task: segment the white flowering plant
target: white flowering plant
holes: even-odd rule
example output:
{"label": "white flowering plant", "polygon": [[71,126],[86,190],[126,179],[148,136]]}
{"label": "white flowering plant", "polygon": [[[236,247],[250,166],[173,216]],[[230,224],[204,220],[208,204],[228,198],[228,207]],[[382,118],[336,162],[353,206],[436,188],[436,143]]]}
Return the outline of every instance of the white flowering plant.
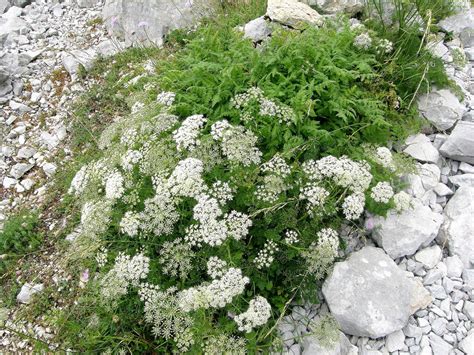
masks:
{"label": "white flowering plant", "polygon": [[[232,97],[231,104],[240,114],[221,120],[212,120],[199,113],[182,118],[172,113],[176,108],[160,94],[156,102],[141,105],[128,116],[109,126],[98,140],[103,153],[102,157],[83,166],[73,178],[69,192],[82,201],[81,218],[73,248],[75,252],[97,262],[99,269],[94,284],[102,304],[118,309],[125,298],[135,298],[143,303],[144,318],[155,336],[166,341],[169,347],[187,351],[203,348],[210,334],[203,334],[202,324],[225,324],[228,336],[246,337],[248,342],[263,343],[268,342],[261,329],[270,329],[291,300],[308,298],[314,285],[321,281],[338,255],[341,243],[337,230],[343,221],[356,225],[363,215],[367,199],[386,210],[393,207],[397,164],[388,148],[365,148],[367,160],[354,160],[347,156],[326,155],[318,158],[303,145],[275,152],[265,145],[265,138],[254,133],[260,132],[259,121],[248,121],[247,116],[267,116],[286,129],[294,129],[298,126],[297,112],[272,100],[259,87],[253,87]],[[267,105],[263,114],[248,108]]]}
{"label": "white flowering plant", "polygon": [[[171,59],[160,64],[159,72],[147,79],[142,92],[129,98],[130,112],[107,126],[97,140],[97,158],[80,167],[72,180],[68,193],[76,199],[81,212],[70,254],[91,271],[91,277],[83,291],[85,316],[74,316],[86,320],[100,314],[108,331],[138,334],[146,340],[146,346],[138,339],[132,347],[138,351],[153,349],[162,352],[219,353],[217,349],[225,349],[230,353],[267,351],[271,348],[276,323],[294,301],[317,301],[317,290],[333,264],[343,253],[345,241],[339,230],[342,224],[361,229],[365,212],[382,215],[394,207],[400,211],[410,206],[397,177],[403,166],[397,155],[383,145],[401,131],[400,123],[411,117],[396,110],[390,101],[392,86],[379,75],[383,53],[373,46],[384,42],[374,37],[370,47],[354,45],[361,29],[353,30],[347,21],[301,32],[277,30],[267,44],[258,50],[231,27],[217,33],[211,26],[190,34],[186,45]],[[84,331],[93,334],[98,329],[86,327]],[[112,341],[104,337],[108,347]]]}

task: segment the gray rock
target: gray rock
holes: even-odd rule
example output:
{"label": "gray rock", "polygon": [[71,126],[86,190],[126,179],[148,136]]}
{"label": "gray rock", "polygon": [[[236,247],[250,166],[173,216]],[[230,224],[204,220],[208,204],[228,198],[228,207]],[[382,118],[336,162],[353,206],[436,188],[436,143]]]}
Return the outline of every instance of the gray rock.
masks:
{"label": "gray rock", "polygon": [[447,140],[440,148],[440,153],[444,156],[456,160],[469,163],[474,165],[474,122],[460,121],[456,126]]}
{"label": "gray rock", "polygon": [[416,338],[417,339],[421,339],[422,335],[422,331],[421,328],[420,328],[415,325],[408,323],[403,329],[403,331],[406,337]]}
{"label": "gray rock", "polygon": [[466,355],[474,355],[474,331],[470,331],[466,337],[459,343],[459,349],[460,349],[465,352]]}
{"label": "gray rock", "polygon": [[457,98],[451,91],[444,89],[440,90],[436,90],[420,97],[418,101],[418,107],[422,115],[438,129],[442,131],[450,129],[457,121],[461,119],[466,110],[466,108],[461,104]]}
{"label": "gray rock", "polygon": [[392,333],[386,336],[386,347],[389,352],[392,352],[403,349],[405,345],[405,335],[403,331],[402,330],[398,330],[398,331]]}
{"label": "gray rock", "polygon": [[17,154],[18,159],[19,158],[24,159],[28,159],[32,157],[36,152],[36,151],[34,148],[30,147],[21,147]]}
{"label": "gray rock", "polygon": [[127,45],[136,43],[161,45],[165,36],[172,30],[185,27],[189,27],[193,25],[199,17],[208,13],[208,6],[210,2],[200,1],[193,2],[188,0],[106,0],[105,4],[102,11],[102,16],[110,33],[125,41]]}
{"label": "gray rock", "polygon": [[430,140],[426,135],[422,134],[418,134],[414,136],[410,136],[406,141],[407,146],[404,150],[404,152],[412,157],[417,160],[422,162],[437,163],[439,157],[439,153],[437,149],[433,145]]}
{"label": "gray rock", "polygon": [[[0,37],[12,34],[12,33],[17,34],[28,32],[27,31],[29,27],[28,23],[24,20],[18,17],[19,16],[16,11],[17,7],[11,7],[2,17],[0,20]],[[21,9],[19,9],[20,13],[21,15]]]}
{"label": "gray rock", "polygon": [[9,0],[0,0],[0,15],[4,13],[10,6],[10,4]]}
{"label": "gray rock", "polygon": [[455,186],[459,187],[463,186],[474,187],[474,174],[470,173],[472,174],[463,174],[452,176],[451,176],[447,179]]}
{"label": "gray rock", "polygon": [[438,24],[440,28],[447,32],[453,32],[458,35],[459,33],[466,28],[472,28],[474,25],[474,20],[473,9],[468,10],[459,13],[448,17],[439,22]]}
{"label": "gray rock", "polygon": [[449,355],[451,350],[454,348],[442,338],[434,333],[430,333],[429,336],[429,342],[434,354],[439,355]]}
{"label": "gray rock", "polygon": [[464,162],[461,162],[458,169],[467,174],[469,173],[474,174],[474,166]]}
{"label": "gray rock", "polygon": [[319,12],[326,14],[347,13],[345,14],[353,15],[357,13],[362,11],[364,7],[364,0],[305,0],[304,2],[312,6],[315,6]]}
{"label": "gray rock", "polygon": [[425,163],[427,164],[419,164],[418,167],[419,174],[422,181],[423,186],[425,190],[431,190],[435,188],[438,184],[440,180],[441,175],[441,171],[437,165],[433,164]]}
{"label": "gray rock", "polygon": [[461,42],[462,43],[464,48],[470,48],[474,47],[474,28],[464,28],[460,34],[460,38]]}
{"label": "gray rock", "polygon": [[441,280],[443,276],[442,272],[440,270],[436,269],[431,269],[433,270],[429,270],[426,275],[423,279],[423,284],[426,285],[431,285],[439,280]]}
{"label": "gray rock", "polygon": [[463,312],[471,321],[474,321],[474,303],[469,301],[467,301],[464,303]]}
{"label": "gray rock", "polygon": [[417,200],[413,200],[413,208],[399,214],[395,212],[389,212],[386,218],[378,216],[374,218],[374,223],[376,227],[373,231],[372,236],[376,243],[381,247],[394,259],[402,256],[414,254],[420,247],[428,245],[437,235],[444,218],[441,214],[432,212],[430,208],[422,204]]}
{"label": "gray rock", "polygon": [[448,196],[452,195],[454,192],[446,185],[442,183],[438,183],[433,190],[437,195],[441,197]]}
{"label": "gray rock", "polygon": [[56,165],[52,163],[45,163],[42,167],[43,170],[48,177],[50,177],[54,175],[57,169]]}
{"label": "gray rock", "polygon": [[326,280],[323,286],[323,293],[332,314],[338,322],[343,332],[347,334],[377,338],[382,337],[401,329],[407,324],[409,316],[419,309],[424,307],[432,301],[422,285],[407,276],[407,273],[399,269],[392,259],[381,249],[367,246],[352,255],[345,261],[336,263],[333,271]]}
{"label": "gray rock", "polygon": [[4,188],[7,189],[12,187],[16,185],[18,181],[16,179],[5,176],[3,179],[2,183]]}
{"label": "gray rock", "polygon": [[25,283],[22,287],[18,295],[17,296],[17,301],[25,304],[29,304],[31,301],[32,296],[37,293],[42,291],[44,288],[43,284],[38,284],[32,285],[28,283]]}
{"label": "gray rock", "polygon": [[409,174],[403,176],[402,179],[408,186],[405,190],[406,190],[406,192],[414,197],[419,199],[423,197],[426,191],[425,190],[423,183],[419,174]]}
{"label": "gray rock", "polygon": [[415,254],[415,260],[424,264],[427,268],[431,269],[435,267],[441,259],[442,255],[442,251],[440,247],[438,245],[434,245],[434,246],[426,248],[422,250],[421,250]]}
{"label": "gray rock", "polygon": [[11,2],[13,6],[24,7],[32,3],[32,0],[11,0]]}
{"label": "gray rock", "polygon": [[339,332],[339,339],[336,343],[329,346],[325,346],[320,343],[316,336],[312,335],[304,337],[302,346],[303,350],[302,355],[311,355],[315,354],[322,355],[358,355],[358,348],[350,343],[346,336],[341,332]]}
{"label": "gray rock", "polygon": [[323,17],[315,10],[311,8],[311,7],[296,0],[268,0],[268,3],[266,15],[273,21],[295,28],[301,28],[301,25],[305,23],[317,26],[323,25]]}
{"label": "gray rock", "polygon": [[268,37],[272,32],[270,27],[264,17],[260,17],[253,20],[244,25],[244,37],[249,38],[254,42],[258,42],[262,41]]}
{"label": "gray rock", "polygon": [[437,41],[430,42],[427,44],[427,48],[431,54],[448,62],[452,62],[453,59],[451,55],[450,56],[449,48],[444,44],[442,40],[435,40]]}
{"label": "gray rock", "polygon": [[300,355],[301,353],[301,346],[298,344],[293,344],[288,350],[288,355]]}
{"label": "gray rock", "polygon": [[440,240],[446,241],[450,254],[459,256],[465,267],[470,267],[470,261],[474,256],[474,187],[463,186],[458,189],[445,207],[445,220],[440,230]]}
{"label": "gray rock", "polygon": [[85,50],[74,50],[68,53],[62,53],[62,62],[64,67],[72,77],[75,77],[79,70],[82,65],[86,70],[90,70],[92,67],[94,62],[97,57],[97,53],[94,49],[90,48]]}
{"label": "gray rock", "polygon": [[436,334],[440,336],[443,336],[446,332],[447,331],[446,327],[448,323],[448,322],[446,319],[442,318],[437,318],[431,323],[432,331]]}
{"label": "gray rock", "polygon": [[436,285],[433,285],[427,286],[427,288],[431,294],[435,299],[442,300],[446,299],[448,296],[445,289],[444,290],[443,286],[435,284]]}
{"label": "gray rock", "polygon": [[447,276],[451,278],[454,277],[458,277],[458,278],[462,276],[462,274],[464,266],[462,260],[456,255],[448,257],[445,259],[445,263],[447,267]]}
{"label": "gray rock", "polygon": [[119,52],[121,50],[120,49],[117,44],[112,41],[113,40],[106,40],[102,41],[95,47],[95,51],[100,55],[104,57],[107,57],[115,54]]}
{"label": "gray rock", "polygon": [[78,7],[83,8],[88,8],[96,6],[99,1],[97,0],[77,0],[77,3]]}
{"label": "gray rock", "polygon": [[13,89],[11,80],[8,79],[7,81],[0,83],[0,97],[4,96],[11,92],[12,90]]}
{"label": "gray rock", "polygon": [[33,164],[19,163],[17,163],[11,168],[10,173],[11,176],[17,179],[19,179],[34,166]]}

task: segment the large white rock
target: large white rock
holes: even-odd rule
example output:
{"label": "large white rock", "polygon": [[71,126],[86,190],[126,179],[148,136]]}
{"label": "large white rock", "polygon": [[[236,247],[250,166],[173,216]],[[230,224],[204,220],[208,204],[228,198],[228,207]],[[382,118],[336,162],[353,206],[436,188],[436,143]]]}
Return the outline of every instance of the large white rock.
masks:
{"label": "large white rock", "polygon": [[341,332],[339,332],[339,340],[333,344],[328,346],[324,345],[313,335],[305,336],[303,339],[303,350],[302,355],[312,355],[316,354],[321,355],[358,355],[358,348],[352,344],[345,335]]}
{"label": "large white rock", "polygon": [[440,153],[444,156],[452,159],[469,163],[474,165],[474,122],[460,121],[456,126],[444,144],[440,147]]}
{"label": "large white rock", "polygon": [[116,36],[124,40],[129,45],[133,43],[140,43],[161,45],[163,41],[163,37],[170,31],[179,28],[187,27],[193,25],[196,19],[207,13],[206,4],[211,3],[206,1],[174,0],[106,0],[102,13],[103,18],[109,31]]}
{"label": "large white rock", "polygon": [[472,174],[461,174],[448,177],[448,180],[454,185],[459,187],[462,186],[470,186],[474,187],[474,174],[470,173]]}
{"label": "large white rock", "polygon": [[397,331],[390,334],[386,337],[386,347],[389,352],[394,352],[398,350],[402,350],[405,345],[405,336],[403,331],[401,329]]}
{"label": "large white rock", "polygon": [[32,296],[37,293],[42,291],[44,288],[43,284],[38,284],[32,285],[28,283],[25,283],[22,287],[18,295],[17,296],[17,301],[26,304],[30,303],[31,301]]}
{"label": "large white rock", "polygon": [[98,2],[100,2],[100,0],[77,0],[77,3],[78,7],[83,8],[87,8],[97,6]]}
{"label": "large white rock", "polygon": [[94,49],[90,48],[83,50],[73,50],[69,52],[64,52],[61,57],[62,61],[64,67],[74,79],[79,71],[80,66],[83,66],[85,70],[90,70],[92,67],[94,62],[98,54]]}
{"label": "large white rock", "polygon": [[434,246],[423,249],[419,251],[415,254],[415,260],[425,265],[428,269],[432,269],[433,268],[438,264],[442,257],[442,252],[441,248],[437,245],[434,245]]}
{"label": "large white rock", "polygon": [[450,129],[457,121],[461,119],[466,110],[465,106],[461,104],[456,96],[450,91],[446,89],[436,90],[430,93],[421,96],[418,101],[418,108],[422,115],[438,129],[442,131]]}
{"label": "large white rock", "polygon": [[268,0],[267,11],[266,15],[273,21],[295,28],[300,28],[304,23],[319,26],[323,23],[323,17],[315,10],[311,8],[311,7],[296,0]]}
{"label": "large white rock", "polygon": [[[0,36],[5,36],[14,33],[18,34],[26,31],[29,27],[28,23],[24,20],[18,17],[16,12],[14,10],[19,8],[11,7],[0,19]],[[21,8],[20,11],[21,14]]]}
{"label": "large white rock", "polygon": [[425,206],[418,200],[414,199],[412,204],[413,208],[405,211],[399,214],[394,211],[389,212],[386,218],[380,216],[374,217],[374,221],[375,227],[373,231],[372,236],[376,243],[381,247],[394,259],[400,257],[414,254],[421,246],[426,246],[435,239],[443,221],[443,215],[433,212],[429,207]]}
{"label": "large white rock", "polygon": [[426,135],[422,134],[416,134],[418,135],[408,137],[406,141],[407,146],[404,150],[404,152],[412,157],[417,160],[423,162],[437,163],[439,157],[439,153],[430,140]]}
{"label": "large white rock", "polygon": [[4,13],[10,6],[10,4],[9,0],[0,0],[0,15]]}
{"label": "large white rock", "polygon": [[368,246],[353,254],[345,261],[336,263],[332,272],[324,283],[322,291],[332,314],[338,322],[342,331],[347,334],[377,338],[385,336],[401,329],[407,324],[409,316],[415,312],[421,307],[426,307],[431,301],[428,291],[419,283],[408,277],[408,273],[401,270],[395,263],[382,249]]}
{"label": "large white rock", "polygon": [[457,255],[462,261],[465,267],[470,267],[470,259],[474,260],[474,187],[461,186],[451,198],[446,206],[444,211],[445,215],[445,220],[440,230],[440,240],[447,242],[448,248],[450,255]]}
{"label": "large white rock", "polygon": [[474,355],[474,330],[471,330],[468,334],[459,344],[459,348],[463,351],[464,351],[466,355]]}
{"label": "large white rock", "polygon": [[474,8],[466,11],[462,11],[452,16],[445,18],[437,24],[441,27],[440,28],[447,32],[453,32],[458,35],[463,29],[468,28],[474,28]]}
{"label": "large white rock", "polygon": [[364,7],[364,0],[305,0],[301,2],[303,2],[316,7],[319,12],[326,14],[346,13],[352,15],[362,11]]}
{"label": "large white rock", "polygon": [[270,27],[264,17],[260,17],[251,21],[244,25],[243,29],[245,38],[250,38],[254,42],[259,42],[267,38],[272,32]]}

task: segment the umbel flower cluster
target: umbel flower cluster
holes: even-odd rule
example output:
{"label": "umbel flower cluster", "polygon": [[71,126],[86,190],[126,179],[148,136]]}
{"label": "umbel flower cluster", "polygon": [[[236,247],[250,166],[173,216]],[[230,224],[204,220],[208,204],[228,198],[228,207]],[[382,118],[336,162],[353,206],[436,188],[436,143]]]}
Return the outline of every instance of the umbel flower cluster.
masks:
{"label": "umbel flower cluster", "polygon": [[[381,181],[372,174],[373,167],[392,176],[397,167],[389,149],[382,147],[375,149],[371,162],[329,155],[311,159],[298,157],[282,148],[277,152],[262,146],[258,120],[249,120],[250,116],[276,120],[286,128],[297,123],[297,117],[291,108],[267,97],[258,87],[236,94],[229,105],[241,113],[239,118],[213,120],[198,113],[182,118],[172,114],[176,95],[167,91],[159,94],[155,103],[135,104],[131,115],[115,122],[103,132],[99,143],[104,156],[82,167],[72,181],[70,189],[82,205],[79,235],[74,243],[75,253],[96,260],[99,272],[96,278],[102,300],[105,304],[120,308],[121,298],[138,296],[143,305],[144,318],[155,336],[167,341],[171,350],[214,353],[219,348],[239,353],[244,343],[243,335],[272,324],[279,317],[278,310],[293,294],[292,290],[322,279],[337,257],[340,243],[338,228],[343,221],[359,222],[369,200],[378,206],[400,210],[409,207],[408,195],[396,192],[390,180]],[[231,323],[223,331],[205,335],[196,333],[200,326],[200,322],[216,324]]]}

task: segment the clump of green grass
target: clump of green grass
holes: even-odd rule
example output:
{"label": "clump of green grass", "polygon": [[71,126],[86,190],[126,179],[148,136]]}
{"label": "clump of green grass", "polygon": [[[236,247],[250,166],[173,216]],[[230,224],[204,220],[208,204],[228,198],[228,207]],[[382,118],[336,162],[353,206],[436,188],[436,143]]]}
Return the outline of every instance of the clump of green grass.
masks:
{"label": "clump of green grass", "polygon": [[0,254],[9,254],[22,255],[36,250],[41,244],[43,237],[42,233],[38,231],[39,221],[39,216],[37,212],[22,211],[17,214],[12,216],[5,222],[3,230],[0,233]]}
{"label": "clump of green grass", "polygon": [[[430,32],[437,30],[435,24],[443,18],[452,14],[455,9],[455,2],[451,0],[417,0],[413,1],[395,0],[388,2],[382,0],[369,0],[365,24],[381,36],[393,42],[394,48],[392,55],[386,58],[383,71],[381,73],[387,81],[392,82],[401,100],[402,106],[411,107],[417,95],[427,91],[432,86],[443,87],[452,86],[445,72],[442,60],[435,57],[425,48]],[[386,12],[392,13],[391,26],[387,25]],[[393,10],[389,10],[388,3],[393,3]]]}
{"label": "clump of green grass", "polygon": [[40,247],[44,239],[44,235],[40,228],[40,221],[38,212],[32,211],[21,211],[8,218],[4,225],[3,231],[0,232],[0,295],[1,293],[0,304],[2,300],[8,306],[14,303],[15,298],[18,291],[18,286],[14,280],[14,270],[17,265],[17,261],[37,251]]}

